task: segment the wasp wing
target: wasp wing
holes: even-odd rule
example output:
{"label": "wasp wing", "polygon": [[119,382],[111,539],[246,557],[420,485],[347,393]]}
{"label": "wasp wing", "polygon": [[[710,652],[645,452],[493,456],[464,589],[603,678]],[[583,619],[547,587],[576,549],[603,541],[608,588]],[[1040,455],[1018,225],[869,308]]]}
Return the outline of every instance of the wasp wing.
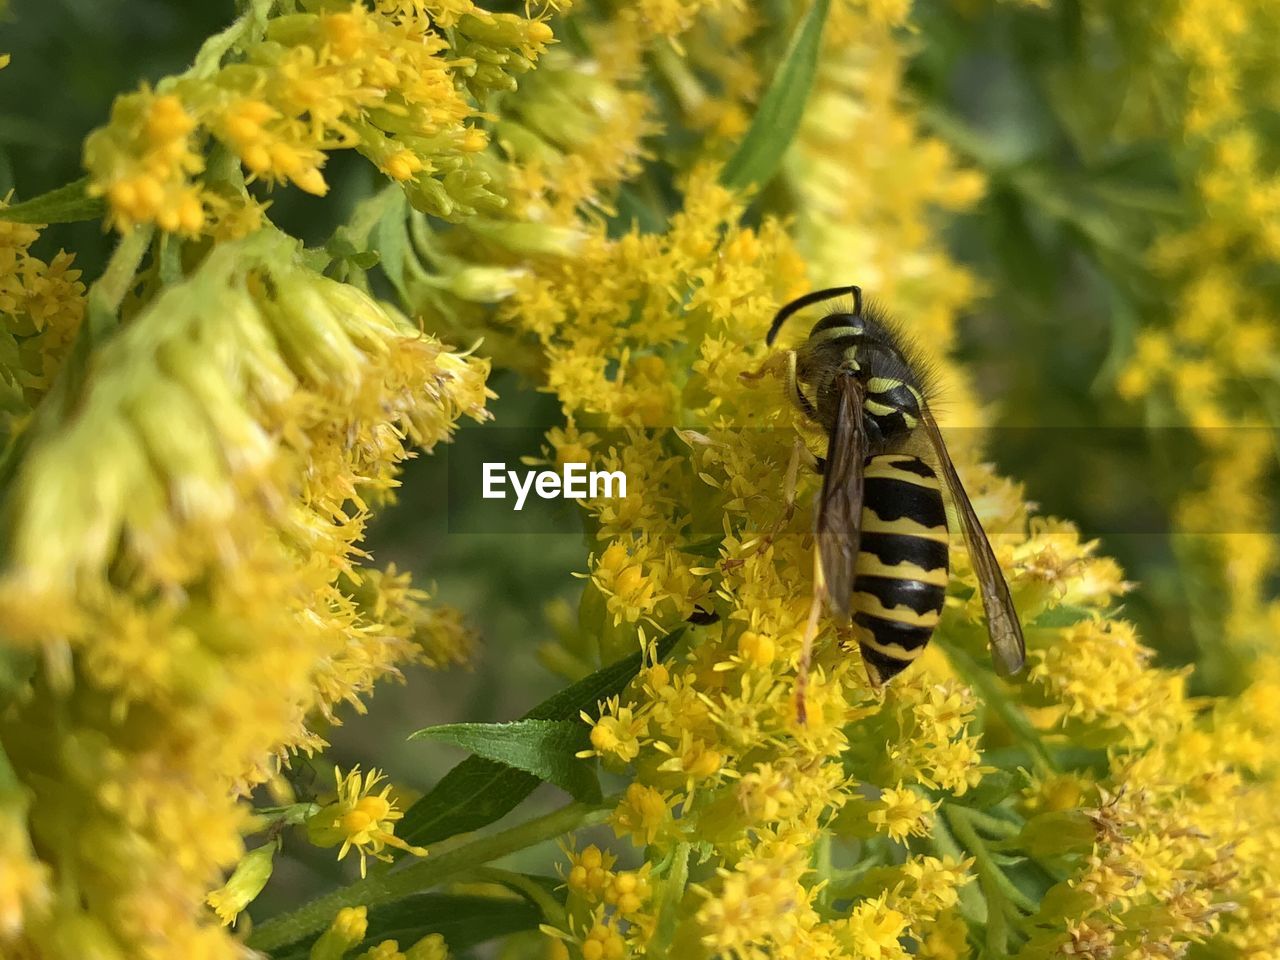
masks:
{"label": "wasp wing", "polygon": [[815,522],[815,529],[823,582],[821,589],[829,607],[847,620],[850,614],[850,606],[859,544],[864,485],[864,467],[868,449],[868,442],[863,423],[863,386],[850,374],[842,374],[836,380],[837,398],[835,422],[830,434],[822,487]]}
{"label": "wasp wing", "polygon": [[1025,660],[1025,644],[1020,623],[1004,576],[995,557],[988,539],[952,463],[936,423],[927,407],[921,406],[922,421],[937,457],[961,522],[972,565],[976,572],[988,626],[994,662],[1000,675],[1009,676],[1021,671]]}

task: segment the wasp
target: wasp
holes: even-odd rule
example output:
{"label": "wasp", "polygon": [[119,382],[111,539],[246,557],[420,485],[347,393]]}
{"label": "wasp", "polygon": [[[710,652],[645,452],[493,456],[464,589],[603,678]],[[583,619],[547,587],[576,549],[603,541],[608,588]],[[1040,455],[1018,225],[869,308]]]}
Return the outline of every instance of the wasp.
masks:
{"label": "wasp", "polygon": [[[932,394],[926,369],[907,339],[873,304],[864,305],[859,286],[826,288],[795,299],[777,311],[765,340],[770,347],[784,323],[801,309],[826,300],[852,296],[853,312],[834,312],[818,320],[803,343],[783,355],[789,400],[828,435],[826,460],[813,459],[823,478],[814,515],[815,555],[815,599],[804,641],[797,691],[799,719],[804,722],[804,685],[819,612],[824,606],[857,641],[871,683],[876,689],[910,665],[924,650],[941,615],[949,576],[947,516],[937,472],[921,454],[931,453],[952,500],[977,577],[988,626],[993,661],[999,674],[1009,676],[1021,671],[1025,658],[1024,637],[1008,586],[985,533],[953,465],[927,400]],[[789,475],[788,503],[794,502],[794,463]]]}

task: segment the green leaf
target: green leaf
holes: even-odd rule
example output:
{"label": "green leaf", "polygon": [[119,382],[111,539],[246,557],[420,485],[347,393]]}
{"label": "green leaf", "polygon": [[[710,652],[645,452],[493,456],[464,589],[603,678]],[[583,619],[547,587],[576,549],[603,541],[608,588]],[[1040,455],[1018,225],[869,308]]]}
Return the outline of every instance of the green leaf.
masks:
{"label": "green leaf", "polygon": [[677,547],[681,552],[695,556],[707,558],[718,558],[724,539],[723,535],[716,535],[699,540],[688,542]]}
{"label": "green leaf", "polygon": [[797,132],[818,66],[821,36],[829,6],[829,0],[815,0],[798,25],[782,61],[761,101],[749,130],[722,172],[721,181],[727,187],[738,189],[766,183],[777,173],[787,148]]}
{"label": "green leaf", "polygon": [[529,719],[506,723],[466,723],[446,724],[422,729],[411,735],[409,739],[430,739],[464,748],[475,755],[534,775],[567,791],[576,799],[586,802],[599,802],[601,795],[598,781],[594,774],[593,764],[576,757],[576,753],[588,746],[588,726],[580,720],[548,720]]}
{"label": "green leaf", "polygon": [[105,205],[101,198],[90,198],[87,194],[89,178],[85,177],[71,183],[55,189],[30,200],[0,209],[0,220],[30,224],[55,224],[100,219],[105,211]]}
{"label": "green leaf", "polygon": [[1023,784],[1019,776],[1005,769],[997,769],[983,777],[979,784],[965,795],[964,799],[967,804],[978,809],[987,809],[994,806],[1011,794]]}
{"label": "green leaf", "polygon": [[[453,768],[426,794],[410,807],[397,827],[397,834],[411,844],[427,845],[458,834],[475,830],[494,822],[512,810],[542,782],[534,775],[483,757],[472,756]],[[521,720],[574,720],[582,710],[594,715],[599,701],[620,693],[641,668],[641,655],[637,653],[610,665],[573,684],[532,709]],[[657,658],[663,660],[671,651],[685,629],[680,626],[657,644]]]}
{"label": "green leaf", "polygon": [[1087,620],[1093,620],[1107,615],[1106,612],[1093,608],[1065,604],[1046,610],[1027,626],[1035,628],[1065,628]]}
{"label": "green leaf", "polygon": [[[521,931],[535,929],[542,919],[542,910],[526,899],[498,899],[489,897],[439,894],[419,894],[369,909],[365,943],[374,944],[387,939],[395,939],[405,951],[422,937],[435,933],[442,935],[454,956],[486,941]],[[312,945],[320,934],[312,933],[304,938],[270,951],[270,956],[276,960],[306,960]]]}
{"label": "green leaf", "polygon": [[386,194],[385,209],[373,229],[371,237],[371,248],[378,252],[382,271],[393,286],[402,303],[407,303],[411,301],[405,276],[405,265],[409,255],[410,243],[406,218],[406,200],[403,192],[397,189]]}

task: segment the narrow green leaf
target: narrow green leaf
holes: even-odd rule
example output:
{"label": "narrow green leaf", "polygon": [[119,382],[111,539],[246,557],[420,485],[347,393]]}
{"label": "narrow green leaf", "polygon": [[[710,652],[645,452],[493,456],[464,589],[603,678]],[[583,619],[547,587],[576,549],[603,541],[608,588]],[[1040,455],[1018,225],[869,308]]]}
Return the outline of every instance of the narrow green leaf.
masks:
{"label": "narrow green leaf", "polygon": [[[482,757],[472,756],[453,768],[426,794],[410,807],[397,827],[397,834],[411,844],[427,845],[458,834],[475,830],[494,822],[512,810],[537,787],[540,781],[537,776]],[[620,693],[641,668],[641,655],[637,653],[612,664],[571,685],[532,709],[521,720],[573,720],[582,710],[594,715],[599,701]],[[668,655],[685,630],[681,626],[659,641],[656,654],[660,660]]]}
{"label": "narrow green leaf", "polygon": [[1068,627],[1087,620],[1094,620],[1106,615],[1106,611],[1073,605],[1065,604],[1046,610],[1027,626],[1035,628],[1061,628]]}
{"label": "narrow green leaf", "polygon": [[724,539],[723,535],[716,535],[702,539],[688,542],[679,546],[680,551],[687,554],[708,558],[718,558]]}
{"label": "narrow green leaf", "polygon": [[405,266],[409,253],[410,242],[406,217],[407,202],[402,191],[397,189],[386,194],[385,208],[372,231],[370,247],[378,252],[382,271],[391,283],[403,303],[410,302],[410,297],[405,276]]}
{"label": "narrow green leaf", "polygon": [[761,101],[749,130],[722,172],[721,181],[725,186],[738,189],[766,183],[777,173],[787,148],[797,132],[818,67],[821,36],[829,6],[829,0],[815,0],[798,25],[782,61]]}
{"label": "narrow green leaf", "polygon": [[[526,899],[499,899],[487,897],[439,894],[419,894],[369,909],[365,943],[374,944],[387,939],[395,939],[405,951],[421,938],[434,933],[441,934],[455,955],[489,940],[526,930],[535,929],[542,919],[542,910]],[[319,933],[312,934],[269,952],[273,960],[305,960]]]}
{"label": "narrow green leaf", "polygon": [[968,792],[964,798],[967,804],[977,809],[986,809],[996,805],[1023,785],[1019,777],[1005,769],[997,769],[985,775],[976,787]]}
{"label": "narrow green leaf", "polygon": [[55,224],[100,219],[106,208],[101,198],[92,198],[87,195],[89,177],[85,177],[26,201],[0,209],[0,220],[31,224]]}
{"label": "narrow green leaf", "polygon": [[411,735],[410,739],[430,739],[464,748],[475,755],[534,775],[567,791],[576,799],[586,802],[598,802],[602,795],[591,763],[575,756],[588,745],[588,726],[580,720],[549,720],[527,719],[499,724],[471,723],[446,724],[422,729]]}
{"label": "narrow green leaf", "polygon": [[[958,910],[970,926],[982,926],[987,923],[989,914],[988,904],[976,884],[968,883],[959,888]],[[927,841],[939,857],[950,857],[956,860],[965,860],[968,852],[961,847],[948,828],[946,816],[944,816],[935,818],[933,835]]]}
{"label": "narrow green leaf", "polygon": [[657,904],[657,925],[648,946],[649,952],[655,956],[665,956],[674,938],[678,919],[678,908],[684,896],[688,882],[691,845],[686,842],[677,844],[671,856],[670,868],[660,885],[661,894]]}
{"label": "narrow green leaf", "polygon": [[247,941],[252,949],[267,952],[277,951],[306,937],[317,935],[327,927],[341,908],[355,906],[382,907],[425,892],[447,882],[454,882],[501,858],[579,830],[600,824],[607,820],[620,795],[614,795],[595,805],[573,802],[552,812],[497,832],[490,833],[390,871],[379,871],[320,896],[289,912],[272,917],[255,926]]}

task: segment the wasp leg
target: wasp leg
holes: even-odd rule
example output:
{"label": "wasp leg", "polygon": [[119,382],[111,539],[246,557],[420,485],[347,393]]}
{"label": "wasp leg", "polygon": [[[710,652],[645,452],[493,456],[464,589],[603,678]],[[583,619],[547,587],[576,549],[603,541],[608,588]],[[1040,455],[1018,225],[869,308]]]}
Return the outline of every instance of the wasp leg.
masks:
{"label": "wasp leg", "polygon": [[[821,473],[825,467],[825,460],[817,457],[808,449],[801,437],[796,435],[784,482],[784,514],[770,532],[764,535],[751,556],[757,555],[768,549],[794,518],[799,469],[801,462],[816,472]],[[754,372],[745,372],[739,375],[744,380],[756,380],[770,374],[781,374],[785,380],[787,396],[794,405],[810,419],[817,419],[816,409],[800,388],[797,373],[797,354],[795,350],[789,350],[772,356]],[[723,562],[722,567],[727,570],[741,565],[746,558],[735,558]]]}
{"label": "wasp leg", "polygon": [[[790,520],[794,513],[799,463],[803,459],[808,467],[819,472],[818,459],[808,449],[801,437],[796,436],[793,451],[786,476],[785,493],[785,522]],[[797,355],[795,350],[786,351],[786,385],[788,396],[793,404],[803,413],[811,419],[817,420],[816,409],[800,389],[797,374]]]}
{"label": "wasp leg", "polygon": [[747,381],[759,380],[768,375],[778,375],[789,362],[786,354],[794,354],[795,351],[788,351],[784,353],[773,352],[755,371],[745,371],[739,374],[740,379]]}
{"label": "wasp leg", "polygon": [[809,418],[816,421],[818,419],[816,410],[812,403],[800,389],[797,373],[797,354],[795,350],[790,350],[785,353],[786,367],[786,384],[788,396],[794,405]]}
{"label": "wasp leg", "polygon": [[794,405],[810,419],[817,420],[816,408],[800,389],[797,372],[797,353],[794,349],[773,354],[755,371],[743,372],[739,375],[742,381],[752,381],[761,379],[767,375],[780,375],[785,379],[787,396]]}
{"label": "wasp leg", "polygon": [[818,630],[818,624],[822,608],[822,597],[825,591],[825,583],[818,553],[814,552],[814,592],[810,610],[803,638],[797,673],[795,696],[796,712],[798,724],[802,726],[806,725],[807,719],[806,695],[814,641]]}
{"label": "wasp leg", "polygon": [[800,463],[804,460],[812,467],[819,461],[807,448],[801,438],[797,435],[785,474],[784,487],[784,508],[783,515],[761,539],[752,552],[746,556],[723,561],[722,568],[728,570],[743,564],[747,558],[759,555],[770,547],[789,525],[794,516],[797,502],[797,488]]}

